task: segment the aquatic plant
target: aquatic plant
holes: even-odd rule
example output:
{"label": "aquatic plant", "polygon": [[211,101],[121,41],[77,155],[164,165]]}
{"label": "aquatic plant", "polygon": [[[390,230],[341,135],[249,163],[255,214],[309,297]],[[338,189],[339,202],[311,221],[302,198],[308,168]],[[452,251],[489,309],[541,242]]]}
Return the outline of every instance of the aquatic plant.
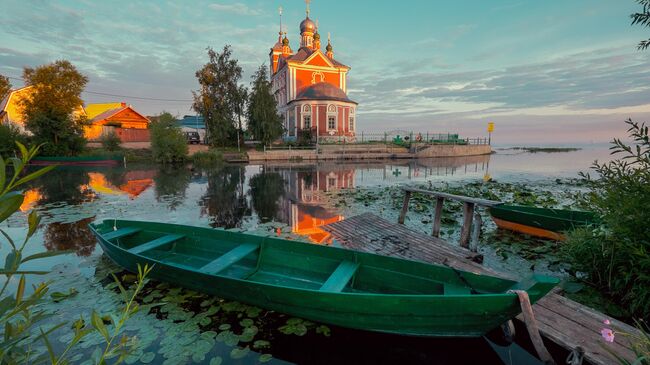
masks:
{"label": "aquatic plant", "polygon": [[[644,323],[640,321],[635,322],[638,333],[631,333],[613,328],[611,321],[606,319],[602,322],[606,326],[600,330],[602,341],[604,341],[603,348],[618,361],[621,365],[650,365],[650,328]],[[625,337],[630,344],[636,358],[632,361],[623,358],[610,348],[610,343],[615,343],[618,336]]]}
{"label": "aquatic plant", "polygon": [[[120,363],[135,345],[132,339],[123,336],[117,343],[117,337],[127,319],[142,307],[134,305],[134,299],[146,283],[146,276],[151,269],[146,266],[139,269],[137,285],[129,299],[127,290],[120,285],[120,289],[125,296],[126,306],[119,317],[107,316],[102,317],[94,311],[90,319],[91,326],[87,326],[84,319],[80,318],[72,324],[73,334],[62,353],[55,351],[47,336],[62,329],[67,323],[54,323],[50,321],[51,315],[41,304],[49,301],[55,303],[77,295],[78,291],[71,287],[67,293],[53,291],[48,298],[49,282],[42,282],[34,286],[31,294],[26,294],[26,275],[46,275],[48,271],[21,269],[22,264],[34,260],[70,253],[72,251],[52,251],[33,254],[25,257],[23,253],[27,244],[39,227],[40,218],[34,209],[28,216],[28,232],[20,245],[4,230],[0,229],[0,233],[12,249],[5,258],[5,265],[0,274],[6,278],[0,292],[0,363],[7,364],[49,362],[53,364],[63,364],[68,363],[76,345],[92,332],[98,332],[105,338],[106,344],[103,352],[99,351],[93,357],[97,363],[105,363],[105,360],[117,357],[116,363]],[[52,170],[56,166],[49,166],[25,175],[24,170],[32,158],[37,155],[39,148],[34,146],[29,149],[17,142],[22,157],[0,158],[0,224],[19,210],[25,198],[24,194],[18,190],[21,186]],[[8,293],[9,284],[19,275],[15,293]],[[35,344],[41,341],[45,343],[47,354],[35,349]],[[9,166],[13,166],[13,176],[7,180],[6,170]],[[104,321],[114,325],[110,331]]]}
{"label": "aquatic plant", "polygon": [[584,197],[585,204],[599,215],[602,225],[596,227],[580,229],[569,233],[563,249],[564,256],[568,259],[577,275],[581,275],[585,281],[604,291],[624,305],[630,312],[647,320],[650,316],[650,228],[647,224],[650,220],[650,212],[647,208],[647,203],[650,199],[650,143],[647,126],[628,120],[629,133],[634,142],[631,146],[619,139],[612,140],[611,153],[620,157],[608,163],[595,162],[592,168],[598,177],[593,178],[587,173],[581,175],[590,190]]}
{"label": "aquatic plant", "polygon": [[211,149],[207,151],[200,151],[195,153],[191,156],[191,160],[195,165],[202,166],[209,166],[217,164],[223,162],[223,155],[221,152],[214,149]]}

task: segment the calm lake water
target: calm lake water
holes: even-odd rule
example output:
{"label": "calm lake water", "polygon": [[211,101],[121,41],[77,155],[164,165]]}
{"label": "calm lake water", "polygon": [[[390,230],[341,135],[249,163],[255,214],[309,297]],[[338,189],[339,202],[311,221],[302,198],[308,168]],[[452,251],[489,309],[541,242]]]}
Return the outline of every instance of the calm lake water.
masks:
{"label": "calm lake water", "polygon": [[[535,185],[576,177],[579,171],[587,171],[594,160],[608,160],[608,149],[593,147],[574,152],[558,153],[527,153],[515,150],[499,150],[492,156],[432,159],[413,161],[389,161],[305,163],[286,163],[262,165],[228,165],[205,169],[181,168],[162,168],[138,165],[115,168],[59,168],[29,185],[21,212],[4,223],[2,228],[15,237],[24,237],[26,214],[36,208],[43,217],[41,228],[27,247],[26,255],[47,250],[73,250],[75,254],[26,263],[24,269],[53,269],[54,290],[65,292],[73,286],[81,293],[53,309],[62,320],[93,310],[114,311],[119,302],[107,279],[109,271],[120,271],[106,259],[87,226],[91,221],[107,218],[147,220],[247,231],[258,234],[281,235],[314,243],[328,243],[331,237],[318,227],[376,207],[383,203],[340,205],[335,198],[343,191],[366,189],[370,190],[399,185],[479,182],[489,177],[495,180]],[[129,359],[129,363],[219,363],[218,357],[225,363],[257,363],[273,356],[269,363],[375,363],[504,364],[537,363],[535,359],[519,346],[499,347],[483,339],[461,340],[417,339],[332,328],[330,337],[312,330],[317,325],[307,324],[310,329],[305,336],[288,335],[277,331],[288,319],[281,315],[267,312],[252,317],[256,333],[249,339],[228,340],[236,328],[244,332],[250,325],[230,329],[215,321],[215,317],[189,328],[187,324],[204,310],[197,305],[209,299],[160,285],[149,295],[175,302],[164,312],[139,314],[128,331],[142,338],[146,348]],[[218,320],[239,322],[251,309],[234,307],[221,301],[220,313],[240,313],[235,316],[221,316]],[[184,326],[188,341],[169,344],[164,339],[182,331]],[[196,341],[202,341],[204,349],[199,356],[193,353]],[[383,216],[393,217],[396,213],[387,206]],[[253,340],[269,341],[269,345],[253,346]],[[4,245],[0,249],[5,256],[8,246]],[[81,354],[75,361],[84,362]],[[59,340],[65,342],[65,334]]]}

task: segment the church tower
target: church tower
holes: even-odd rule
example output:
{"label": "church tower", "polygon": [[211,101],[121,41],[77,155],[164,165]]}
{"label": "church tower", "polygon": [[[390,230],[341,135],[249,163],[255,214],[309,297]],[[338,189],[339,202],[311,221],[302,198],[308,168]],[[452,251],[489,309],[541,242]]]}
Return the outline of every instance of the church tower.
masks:
{"label": "church tower", "polygon": [[351,68],[335,60],[330,34],[325,52],[321,48],[321,37],[318,30],[318,26],[310,17],[310,0],[306,0],[306,18],[299,24],[300,36],[300,45],[297,51],[293,52],[286,34],[281,28],[278,40],[271,50],[271,77],[272,93],[278,103],[278,112],[284,119],[285,134],[283,138],[287,140],[294,140],[298,138],[317,138],[321,141],[334,140],[354,141],[356,137],[356,109],[358,104],[347,97],[347,74]]}

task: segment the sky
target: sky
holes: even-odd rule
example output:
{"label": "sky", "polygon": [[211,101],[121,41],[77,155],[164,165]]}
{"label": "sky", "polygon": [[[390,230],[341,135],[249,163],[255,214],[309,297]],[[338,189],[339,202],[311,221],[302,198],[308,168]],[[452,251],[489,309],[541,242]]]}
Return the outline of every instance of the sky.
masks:
{"label": "sky", "polygon": [[[469,138],[485,136],[488,121],[495,122],[494,143],[556,145],[601,143],[625,135],[624,119],[650,122],[650,51],[638,51],[637,42],[650,38],[650,29],[630,25],[630,14],[642,10],[634,0],[504,0],[428,1],[312,0],[310,17],[318,21],[321,36],[331,33],[336,59],[351,67],[348,80],[348,96],[359,103],[357,122],[359,132],[372,133],[396,130],[460,134]],[[194,72],[207,62],[207,46],[219,50],[229,43],[244,72],[242,83],[249,84],[252,72],[268,60],[269,49],[276,42],[280,24],[278,6],[284,9],[282,22],[294,50],[298,49],[300,21],[306,16],[304,0],[170,1],[113,1],[0,0],[0,74],[19,78],[25,66],[33,67],[60,59],[69,60],[90,79],[83,97],[86,103],[125,101],[147,116],[166,111],[179,115],[191,114],[191,91],[199,88]],[[19,79],[10,79],[15,86],[23,86]]]}

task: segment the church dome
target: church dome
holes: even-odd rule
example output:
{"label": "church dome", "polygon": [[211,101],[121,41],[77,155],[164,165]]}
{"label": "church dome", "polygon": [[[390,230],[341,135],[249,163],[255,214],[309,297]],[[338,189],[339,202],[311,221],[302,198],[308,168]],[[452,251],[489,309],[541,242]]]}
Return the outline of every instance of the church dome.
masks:
{"label": "church dome", "polygon": [[338,101],[356,103],[348,98],[345,92],[341,89],[331,84],[324,82],[320,82],[309,86],[300,91],[297,96],[295,100],[323,100]]}
{"label": "church dome", "polygon": [[316,26],[314,22],[308,17],[300,23],[300,30],[301,34],[305,32],[307,32],[314,33],[316,29]]}

